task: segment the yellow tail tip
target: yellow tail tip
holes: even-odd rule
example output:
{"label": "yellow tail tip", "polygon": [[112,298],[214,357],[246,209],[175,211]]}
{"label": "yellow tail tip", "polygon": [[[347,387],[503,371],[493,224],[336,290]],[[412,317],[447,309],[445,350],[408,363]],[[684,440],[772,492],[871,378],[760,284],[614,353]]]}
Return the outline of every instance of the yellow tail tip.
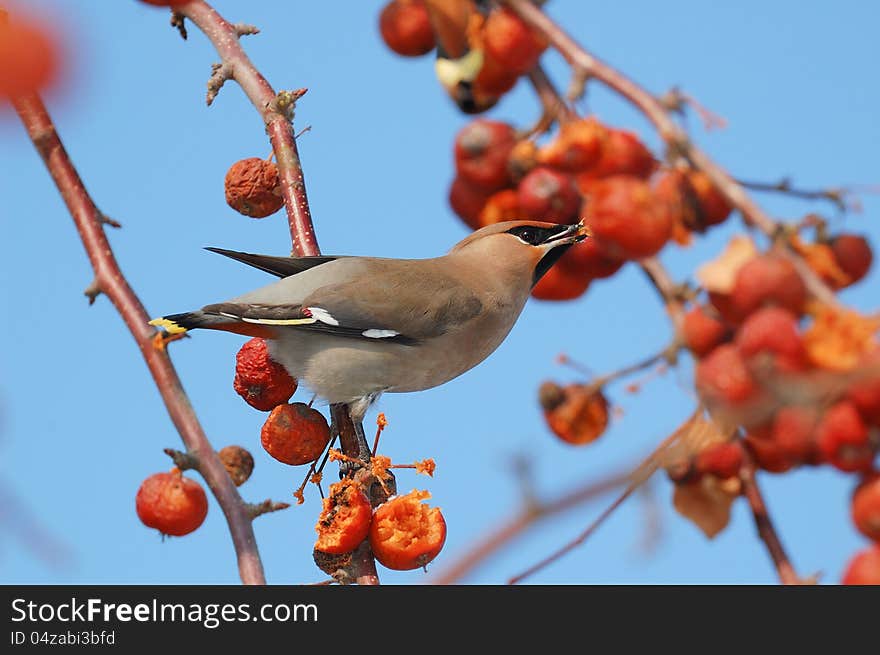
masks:
{"label": "yellow tail tip", "polygon": [[149,325],[162,328],[169,334],[178,334],[185,333],[187,330],[176,323],[175,322],[165,318],[157,318],[149,321]]}

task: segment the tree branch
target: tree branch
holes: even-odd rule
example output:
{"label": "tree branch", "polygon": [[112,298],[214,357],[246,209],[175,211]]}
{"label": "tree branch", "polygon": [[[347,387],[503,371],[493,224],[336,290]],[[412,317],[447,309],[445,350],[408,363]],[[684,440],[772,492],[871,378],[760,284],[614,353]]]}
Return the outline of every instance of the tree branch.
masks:
{"label": "tree branch", "polygon": [[91,198],[68,155],[40,98],[34,95],[14,99],[13,105],[44,162],[71,214],[95,274],[94,286],[106,295],[119,313],[135,340],[154,380],[170,417],[189,452],[199,463],[199,471],[220,505],[226,518],[237,556],[240,578],[246,584],[264,584],[265,580],[248,510],[206,436],[191,405],[166,349],[154,347],[155,330],[148,326],[149,315],[121,272],[103,228],[102,215]]}

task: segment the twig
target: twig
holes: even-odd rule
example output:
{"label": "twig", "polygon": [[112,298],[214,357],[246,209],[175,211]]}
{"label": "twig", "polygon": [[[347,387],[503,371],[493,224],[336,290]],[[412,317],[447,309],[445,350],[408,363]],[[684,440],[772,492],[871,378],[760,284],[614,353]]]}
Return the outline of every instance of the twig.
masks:
{"label": "twig", "polygon": [[671,366],[676,364],[678,353],[682,346],[676,339],[674,341],[655,354],[619,369],[594,378],[589,384],[592,388],[599,389],[614,381],[641,371],[651,367],[662,361],[664,361]]}
{"label": "twig", "polygon": [[744,450],[744,461],[740,471],[740,476],[743,494],[748,503],[754,519],[759,537],[765,545],[777,571],[780,581],[786,585],[796,585],[802,583],[790,561],[772,522],[755,476],[755,463],[748,451]]}
{"label": "twig", "polygon": [[271,499],[267,499],[260,503],[250,503],[247,505],[249,513],[252,519],[264,514],[283,510],[290,507],[290,503],[272,501]]}
{"label": "twig", "polygon": [[851,208],[856,210],[857,206],[852,199],[853,190],[846,187],[837,187],[825,189],[803,189],[794,187],[789,178],[783,178],[777,182],[771,183],[744,180],[740,179],[736,181],[744,187],[759,192],[778,193],[806,200],[826,200],[832,203],[839,211],[844,212]]}
{"label": "twig", "polygon": [[247,584],[265,584],[264,573],[247,508],[201,427],[166,350],[155,348],[153,340],[156,333],[148,324],[148,314],[120,270],[105,234],[101,216],[71,161],[40,98],[34,94],[13,100],[13,105],[57,186],[72,216],[94,271],[96,285],[111,301],[134,338],[155,382],[170,417],[188,450],[199,462],[199,470],[224,512],[236,551],[241,581]]}
{"label": "twig", "polygon": [[[538,7],[529,0],[498,0],[509,8],[546,39],[562,55],[575,71],[601,82],[619,94],[641,111],[654,126],[672,154],[680,155],[687,159],[693,167],[704,172],[727,201],[742,214],[747,223],[754,226],[770,238],[775,238],[779,232],[779,226],[746,192],[727,172],[692,143],[685,132],[671,117],[669,111],[657,97],[641,87],[623,74],[588,52]],[[785,254],[794,263],[811,294],[819,301],[834,306],[839,304],[833,292],[796,253],[786,249]]]}
{"label": "twig", "polygon": [[477,545],[428,582],[431,584],[454,584],[463,578],[475,568],[513,540],[543,520],[577,507],[617,488],[630,480],[630,470],[595,481],[591,481],[552,500],[541,502],[534,501],[527,504],[516,514],[485,536]]}
{"label": "twig", "polygon": [[725,129],[727,126],[727,120],[721,116],[713,112],[700,103],[692,96],[684,92],[677,87],[674,87],[659,98],[660,103],[670,111],[677,113],[683,116],[685,115],[685,109],[688,105],[695,111],[701,120],[704,128],[707,132],[716,129]]}

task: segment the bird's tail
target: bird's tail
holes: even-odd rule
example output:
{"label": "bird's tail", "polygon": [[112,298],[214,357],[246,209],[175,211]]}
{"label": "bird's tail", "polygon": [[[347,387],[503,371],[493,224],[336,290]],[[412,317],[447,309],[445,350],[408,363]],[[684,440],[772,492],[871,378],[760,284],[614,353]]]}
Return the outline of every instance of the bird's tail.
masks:
{"label": "bird's tail", "polygon": [[232,332],[246,336],[272,338],[276,336],[275,331],[266,326],[247,323],[235,318],[200,310],[196,311],[169,315],[153,319],[148,324],[164,329],[170,335],[181,334],[193,329],[208,329]]}

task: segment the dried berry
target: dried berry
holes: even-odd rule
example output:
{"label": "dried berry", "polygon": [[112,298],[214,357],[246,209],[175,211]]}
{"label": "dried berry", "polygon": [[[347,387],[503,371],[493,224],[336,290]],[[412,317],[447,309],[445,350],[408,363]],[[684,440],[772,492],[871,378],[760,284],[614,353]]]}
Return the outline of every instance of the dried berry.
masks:
{"label": "dried berry", "polygon": [[228,170],[225,179],[225,193],[227,205],[244,215],[255,218],[261,218],[271,215],[280,209],[284,203],[280,190],[280,184],[277,168],[273,162],[256,158],[249,158],[235,162]]}
{"label": "dried berry", "polygon": [[244,344],[236,355],[236,370],[233,385],[235,391],[251,406],[262,411],[269,411],[279,405],[286,403],[293,395],[297,388],[297,381],[292,378],[284,367],[270,358],[266,341],[261,338],[253,338]]}
{"label": "dried berry", "polygon": [[250,452],[239,446],[235,445],[231,445],[223,448],[218,452],[218,456],[236,486],[240,486],[249,479],[254,467],[254,461]]}

